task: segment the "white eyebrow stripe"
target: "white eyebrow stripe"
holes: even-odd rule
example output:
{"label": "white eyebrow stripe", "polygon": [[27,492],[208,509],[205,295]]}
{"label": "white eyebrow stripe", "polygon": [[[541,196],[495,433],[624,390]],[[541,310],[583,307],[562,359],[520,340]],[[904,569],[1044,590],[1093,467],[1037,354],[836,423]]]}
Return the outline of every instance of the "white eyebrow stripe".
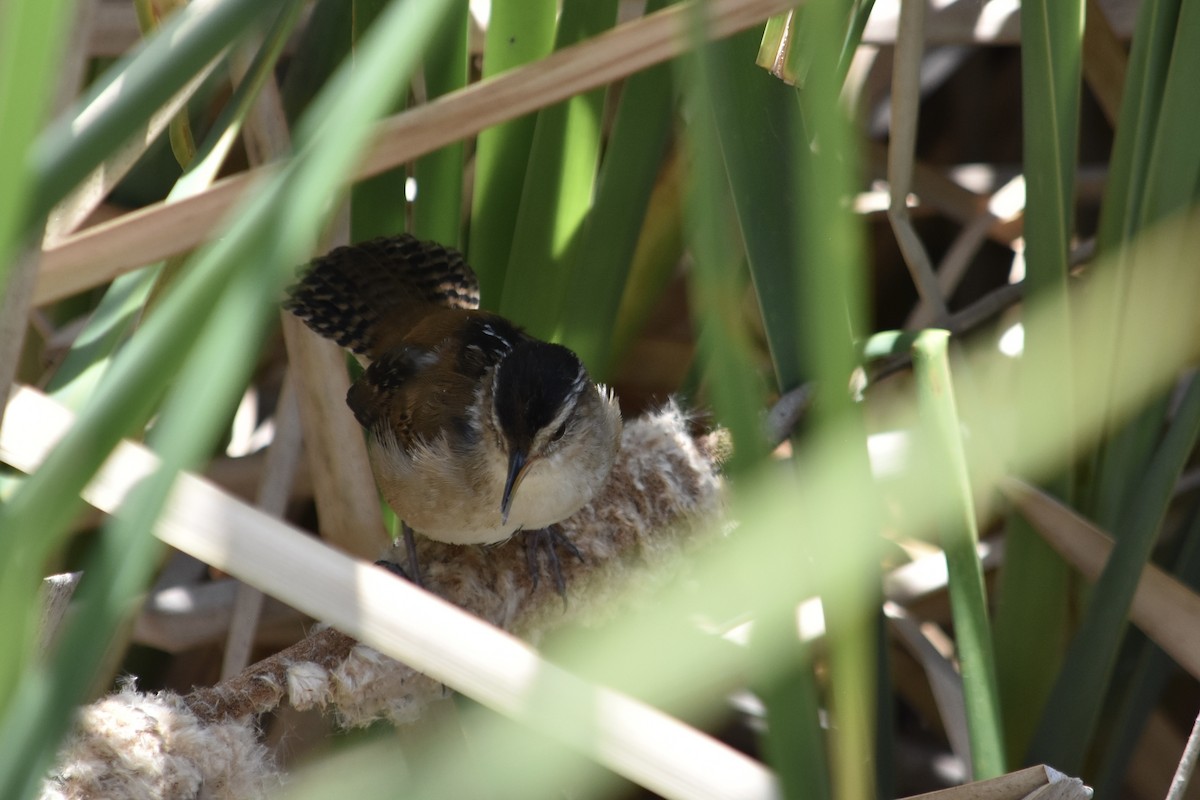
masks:
{"label": "white eyebrow stripe", "polygon": [[581,366],[572,385],[569,396],[573,398],[578,396],[591,383],[585,370]]}

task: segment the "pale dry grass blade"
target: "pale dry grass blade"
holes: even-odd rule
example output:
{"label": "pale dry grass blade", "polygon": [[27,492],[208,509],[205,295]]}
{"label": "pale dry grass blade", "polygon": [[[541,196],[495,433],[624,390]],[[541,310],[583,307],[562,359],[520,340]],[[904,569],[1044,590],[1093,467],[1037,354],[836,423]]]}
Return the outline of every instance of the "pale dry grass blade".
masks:
{"label": "pale dry grass blade", "polygon": [[109,0],[85,0],[81,5],[91,6],[96,17],[87,44],[87,51],[92,57],[113,58],[123,55],[141,39],[135,12],[132,3]]}
{"label": "pale dry grass blade", "polygon": [[[60,74],[58,90],[54,102],[55,114],[62,113],[78,95],[85,82],[90,53],[86,46],[97,23],[97,4],[93,2],[78,3],[69,42],[64,51],[65,58]],[[51,239],[65,232],[62,226],[72,224],[70,220],[83,218],[99,204],[99,199],[86,211],[59,213],[52,214],[46,225],[46,238]],[[59,209],[67,209],[61,203]]]}
{"label": "pale dry grass blade", "polygon": [[[256,502],[260,509],[274,517],[283,518],[300,458],[303,443],[293,377],[288,372],[283,381],[275,421],[275,436],[268,448],[266,463]],[[250,657],[264,602],[264,593],[248,584],[239,583],[233,608],[222,661],[221,680],[226,679],[244,669],[250,662]]]}
{"label": "pale dry grass blade", "polygon": [[1093,792],[1076,778],[1072,778],[1044,765],[1038,765],[992,779],[911,797],[905,800],[1090,800]]}
{"label": "pale dry grass blade", "polygon": [[[1183,735],[1172,718],[1172,714],[1163,708],[1157,708],[1149,714],[1131,755],[1123,782],[1129,796],[1156,800],[1167,796],[1182,753],[1186,746]],[[1190,800],[1200,799],[1200,792],[1193,783],[1184,796]]]}
{"label": "pale dry grass blade", "polygon": [[97,24],[97,11],[95,2],[85,2],[76,5],[71,34],[63,53],[64,57],[60,65],[58,90],[54,99],[53,107],[56,113],[61,112],[77,97],[87,78],[87,69],[90,63],[91,55],[87,45]]}
{"label": "pale dry grass blade", "polygon": [[[572,47],[564,48],[539,61],[460,90],[410,112],[392,117],[381,124],[376,144],[367,157],[363,172],[373,174],[487,127],[539,109],[681,55],[691,47],[689,16],[693,14],[693,2],[682,3],[622,25]],[[712,0],[706,3],[708,16],[706,34],[714,40],[740,32],[796,4],[787,0]],[[446,126],[459,133],[447,140],[442,132]],[[435,139],[431,145],[420,144],[424,139]],[[420,153],[410,152],[413,147],[420,147]]]}
{"label": "pale dry grass blade", "polygon": [[41,595],[41,617],[39,623],[39,640],[38,651],[40,656],[44,656],[53,642],[82,573],[75,572],[49,576],[42,580]]}
{"label": "pale dry grass blade", "polygon": [[[23,249],[16,255],[0,298],[0,392],[6,392],[15,379],[19,361],[25,345],[25,334],[29,324],[29,315],[34,296],[38,270],[39,255],[35,250]],[[53,103],[55,113],[60,112],[70,104],[83,80],[87,63],[86,51],[82,44],[86,39],[94,23],[94,13],[89,4],[76,15],[70,38],[65,49]],[[48,239],[53,223],[48,221],[44,234]],[[4,412],[0,408],[0,419]]]}
{"label": "pale dry grass blade", "polygon": [[[314,482],[314,493],[323,537],[354,555],[374,561],[389,543],[361,430],[345,406],[345,397],[349,384],[342,350],[305,328],[294,316],[285,312],[280,315],[299,409],[299,420]],[[276,80],[268,79],[249,113],[245,128],[246,147],[254,165],[284,157],[290,146],[290,132]],[[234,70],[243,71],[249,60],[245,55],[235,60]]]}
{"label": "pale dry grass blade", "polygon": [[294,385],[294,378],[290,372],[285,374],[280,393],[275,419],[275,431],[274,438],[268,450],[261,483],[256,501],[257,507],[275,516],[282,516],[286,508],[301,453],[303,439],[299,421],[299,412]]}
{"label": "pale dry grass blade", "polygon": [[[912,191],[922,206],[928,206],[939,213],[960,224],[967,225],[979,215],[988,212],[990,197],[972,191],[949,177],[941,170],[921,162],[914,162],[912,169]],[[1023,234],[1023,214],[1018,214],[1009,219],[997,219],[987,231],[990,240],[1009,247],[1015,239]],[[883,145],[867,141],[864,150],[873,172],[882,173],[886,168],[888,153]]]}
{"label": "pale dry grass blade", "polygon": [[[883,592],[885,599],[901,606],[919,616],[928,617],[927,604],[930,599],[939,600],[937,607],[940,611],[949,608],[944,601],[948,586],[948,570],[944,554],[939,550],[927,555],[921,556],[886,573],[883,578]],[[999,567],[1003,561],[1004,549],[1004,539],[992,539],[979,542],[975,548],[984,572],[990,572]]]}
{"label": "pale dry grass blade", "polygon": [[292,372],[296,377],[302,427],[305,433],[306,451],[322,536],[349,552],[372,561],[378,559],[389,543],[361,428],[346,406],[345,397],[350,385],[343,349],[306,329],[302,322],[288,313],[282,317],[284,337]]}
{"label": "pale dry grass blade", "polygon": [[[938,284],[943,297],[952,297],[986,240],[992,236],[998,225],[1008,225],[1022,217],[1024,209],[1024,180],[1022,175],[1012,179],[989,197],[986,209],[964,224],[939,264],[937,270]],[[931,306],[923,302],[917,305],[906,321],[905,329],[918,329],[932,324],[934,316]]]}
{"label": "pale dry grass blade", "polygon": [[[131,641],[172,654],[180,654],[207,646],[218,646],[228,638],[231,617],[240,587],[245,585],[235,579],[229,578],[184,584],[177,583],[151,590],[133,624]],[[268,596],[259,615],[256,637],[259,644],[285,647],[293,644],[309,620],[307,616]]]}
{"label": "pale dry grass blade", "polygon": [[[1019,43],[1020,3],[1014,0],[935,0],[931,5],[926,32],[926,42],[930,47],[942,45],[1015,45]],[[900,0],[876,0],[873,12],[864,31],[863,40],[864,44],[889,45],[896,42]],[[1121,41],[1128,41],[1132,34],[1138,10],[1141,4],[1139,0],[1100,0],[1098,4],[1105,12],[1116,35]]]}
{"label": "pale dry grass blade", "polygon": [[[291,136],[278,83],[274,77],[267,77],[247,115],[243,131],[245,145],[250,163],[255,166],[283,157],[290,148]],[[260,36],[256,41],[247,43],[232,52],[230,60],[232,74],[238,82],[245,80],[257,50],[263,44]]]}
{"label": "pale dry grass blade", "polygon": [[[1200,627],[1200,597],[1174,578],[1153,564],[1146,564],[1130,608],[1130,619],[1149,637],[1193,677],[1200,678],[1200,642],[1194,634]],[[1007,479],[1000,485],[1006,497],[1014,503],[1055,550],[1089,580],[1096,580],[1103,571],[1113,547],[1112,539],[1093,524],[1045,493],[1019,480]]]}
{"label": "pale dry grass blade", "polygon": [[[29,314],[36,284],[38,259],[36,250],[27,248],[20,251],[13,262],[0,301],[0,391],[7,391],[14,381],[25,342],[25,335],[29,325]],[[0,420],[3,416],[3,409],[0,409]]]}
{"label": "pale dry grass blade", "polygon": [[884,603],[884,611],[889,627],[901,644],[923,668],[937,707],[937,712],[945,731],[953,753],[965,764],[971,764],[970,743],[962,681],[961,677],[949,659],[930,641],[921,624],[895,603],[888,601]]}
{"label": "pale dry grass blade", "polygon": [[1083,72],[1086,81],[1109,123],[1115,126],[1119,117],[1128,63],[1128,54],[1120,38],[1108,19],[1100,0],[1087,0],[1086,19],[1083,43]]}
{"label": "pale dry grass blade", "polygon": [[[51,211],[47,223],[46,247],[51,249],[70,235],[90,216],[166,128],[215,68],[220,59],[214,59],[208,66],[188,82],[147,120],[140,130],[96,169]],[[99,106],[111,98],[106,95],[98,99],[95,105]]]}
{"label": "pale dry grass blade", "polygon": [[84,230],[43,251],[39,266],[33,302],[35,306],[46,305],[102,284],[138,267],[159,261],[194,247],[204,241],[205,235],[239,200],[254,178],[266,177],[260,169],[221,180],[202,193],[179,201],[158,203]]}
{"label": "pale dry grass blade", "polygon": [[[373,144],[353,177],[368,177],[496,125],[678,56],[690,46],[687,32],[691,3],[683,3],[626,24],[529,65],[473,85],[379,123]],[[222,180],[200,195],[174,203],[159,203],[74,236],[43,252],[34,304],[42,305],[95,286],[142,265],[156,261],[199,245],[261,172],[262,168]],[[793,5],[786,0],[712,0],[708,5],[710,20],[708,34],[715,38],[729,36]]]}
{"label": "pale dry grass blade", "polygon": [[920,68],[924,47],[925,0],[902,0],[894,59],[888,168],[889,197],[888,218],[922,304],[929,308],[934,321],[943,325],[948,312],[931,260],[913,225],[907,202],[912,185],[920,102]]}
{"label": "pale dry grass blade", "polygon": [[1185,796],[1200,753],[1200,714],[1195,721],[1171,784],[1166,800],[1182,800]]}

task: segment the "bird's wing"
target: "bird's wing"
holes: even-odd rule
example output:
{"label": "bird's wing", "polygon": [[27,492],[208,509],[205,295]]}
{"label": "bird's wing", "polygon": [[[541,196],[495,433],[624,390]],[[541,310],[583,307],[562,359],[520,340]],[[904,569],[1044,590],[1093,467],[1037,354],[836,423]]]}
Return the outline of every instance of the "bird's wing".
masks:
{"label": "bird's wing", "polygon": [[471,420],[469,409],[476,401],[478,391],[488,375],[517,342],[528,337],[521,329],[496,315],[480,311],[456,312],[431,313],[411,331],[403,343],[382,354],[372,362],[350,389],[346,400],[360,424],[377,435],[393,435],[398,443],[406,443],[421,439],[429,441],[444,434],[451,441],[466,444],[478,433],[478,423]]}

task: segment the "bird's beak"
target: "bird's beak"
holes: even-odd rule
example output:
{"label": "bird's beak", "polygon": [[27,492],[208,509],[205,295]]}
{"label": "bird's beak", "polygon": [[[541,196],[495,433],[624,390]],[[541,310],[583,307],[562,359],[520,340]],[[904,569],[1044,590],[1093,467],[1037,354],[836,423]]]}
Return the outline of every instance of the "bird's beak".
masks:
{"label": "bird's beak", "polygon": [[514,449],[510,454],[507,478],[503,493],[501,506],[502,522],[506,524],[514,496],[526,473],[528,464],[525,453],[520,450]]}

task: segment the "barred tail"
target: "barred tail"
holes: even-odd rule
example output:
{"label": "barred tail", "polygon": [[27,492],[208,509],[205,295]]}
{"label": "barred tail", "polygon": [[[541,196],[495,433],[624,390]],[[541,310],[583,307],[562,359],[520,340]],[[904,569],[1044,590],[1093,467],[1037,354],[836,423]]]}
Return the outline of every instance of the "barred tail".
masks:
{"label": "barred tail", "polygon": [[283,306],[305,322],[313,331],[373,360],[400,341],[429,311],[438,308],[476,309],[479,305],[478,280],[459,252],[432,242],[422,242],[407,234],[338,248],[312,262],[298,283],[290,288]]}

